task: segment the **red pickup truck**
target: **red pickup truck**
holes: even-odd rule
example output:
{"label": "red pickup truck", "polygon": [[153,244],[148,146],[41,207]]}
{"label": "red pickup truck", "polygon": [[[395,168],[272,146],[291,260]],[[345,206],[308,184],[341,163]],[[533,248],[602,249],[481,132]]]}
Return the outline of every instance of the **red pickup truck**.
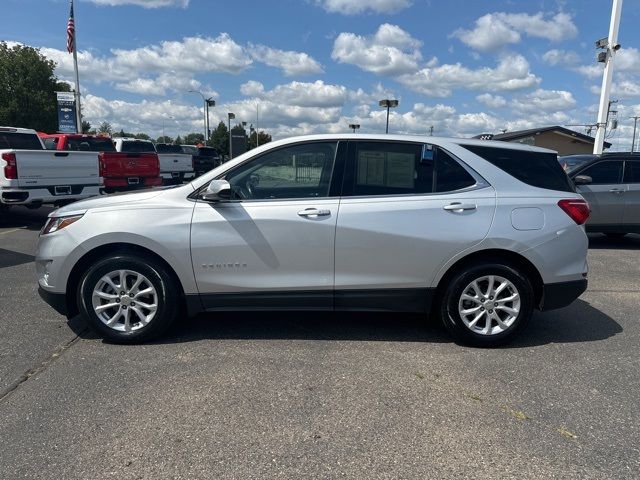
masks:
{"label": "red pickup truck", "polygon": [[100,176],[104,181],[104,193],[162,185],[158,155],[154,153],[128,152],[117,152],[111,138],[107,137],[81,134],[47,134],[41,133],[40,136],[46,148],[51,150],[100,152],[98,158]]}

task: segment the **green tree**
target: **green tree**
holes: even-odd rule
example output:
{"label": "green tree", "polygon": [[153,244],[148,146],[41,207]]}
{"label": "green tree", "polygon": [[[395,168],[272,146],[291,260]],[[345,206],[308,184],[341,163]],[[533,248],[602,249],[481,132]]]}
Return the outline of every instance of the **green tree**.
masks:
{"label": "green tree", "polygon": [[91,123],[85,120],[82,120],[82,133],[89,133],[91,130]]}
{"label": "green tree", "polygon": [[171,137],[164,135],[166,136],[161,136],[157,138],[156,143],[166,143],[170,144],[173,143],[173,139]]}
{"label": "green tree", "polygon": [[204,142],[204,135],[201,133],[188,133],[184,138],[184,142],[185,144],[194,145],[201,142]]}
{"label": "green tree", "polygon": [[151,138],[148,134],[144,133],[138,133],[134,134],[129,134],[134,138],[144,140],[150,140]]}
{"label": "green tree", "polygon": [[0,45],[0,125],[31,128],[41,131],[53,132],[58,130],[56,91],[70,91],[69,85],[59,81],[54,74],[55,62],[48,60],[35,48],[19,45],[10,48],[4,40]]}
{"label": "green tree", "polygon": [[[272,137],[264,132],[265,131],[260,131],[258,134],[256,130],[253,130],[249,138],[248,143],[248,149],[256,148],[256,146],[262,145],[268,143],[272,141]],[[256,135],[258,135],[259,143],[260,144],[256,145]]]}
{"label": "green tree", "polygon": [[228,155],[229,151],[229,134],[227,126],[222,120],[212,132],[211,138],[209,143],[219,154],[224,156]]}
{"label": "green tree", "polygon": [[180,145],[184,143],[182,138],[181,138],[179,134],[174,141],[175,144]]}
{"label": "green tree", "polygon": [[103,121],[99,126],[97,130],[100,133],[112,135],[113,133],[113,129],[112,125],[108,122],[107,121]]}

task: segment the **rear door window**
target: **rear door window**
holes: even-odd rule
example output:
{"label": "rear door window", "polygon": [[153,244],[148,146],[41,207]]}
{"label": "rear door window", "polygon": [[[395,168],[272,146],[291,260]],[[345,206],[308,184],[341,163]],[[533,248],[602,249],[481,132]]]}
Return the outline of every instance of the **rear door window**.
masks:
{"label": "rear door window", "polygon": [[602,161],[588,167],[580,172],[580,175],[585,175],[591,177],[592,181],[591,184],[597,185],[598,184],[618,184],[622,182],[623,162],[621,161]]}
{"label": "rear door window", "polygon": [[472,145],[460,145],[464,148],[481,157],[520,181],[534,187],[558,191],[573,192],[574,188],[559,162],[556,153],[551,153]]}
{"label": "rear door window", "polygon": [[29,134],[0,131],[0,149],[13,149],[36,150],[42,150],[43,148],[38,136],[34,134]]}
{"label": "rear door window", "polygon": [[470,187],[476,184],[476,181],[452,156],[442,149],[438,149],[436,159],[435,192],[450,192]]}
{"label": "rear door window", "polygon": [[640,183],[640,160],[638,161],[627,161],[625,165],[624,178],[624,183]]}
{"label": "rear door window", "polygon": [[122,143],[122,152],[141,153],[155,153],[155,148],[151,142],[143,141],[126,141]]}

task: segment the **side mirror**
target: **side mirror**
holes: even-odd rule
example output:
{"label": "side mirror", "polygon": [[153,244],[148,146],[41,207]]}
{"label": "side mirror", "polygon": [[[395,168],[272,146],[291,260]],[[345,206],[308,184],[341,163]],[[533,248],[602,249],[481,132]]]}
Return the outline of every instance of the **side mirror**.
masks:
{"label": "side mirror", "polygon": [[574,179],[574,183],[577,185],[584,185],[591,184],[593,180],[590,176],[584,175],[577,175]]}
{"label": "side mirror", "polygon": [[226,201],[230,200],[231,196],[231,188],[229,182],[225,180],[212,180],[209,184],[205,190],[201,195],[201,198],[204,200],[214,202]]}

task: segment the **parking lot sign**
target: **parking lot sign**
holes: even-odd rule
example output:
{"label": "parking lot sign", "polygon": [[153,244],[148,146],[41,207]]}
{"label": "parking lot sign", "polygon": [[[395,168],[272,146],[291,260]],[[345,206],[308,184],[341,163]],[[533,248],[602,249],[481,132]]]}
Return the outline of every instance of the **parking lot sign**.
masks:
{"label": "parking lot sign", "polygon": [[61,133],[77,133],[77,129],[76,114],[74,92],[56,92],[57,98],[58,124],[58,131]]}

